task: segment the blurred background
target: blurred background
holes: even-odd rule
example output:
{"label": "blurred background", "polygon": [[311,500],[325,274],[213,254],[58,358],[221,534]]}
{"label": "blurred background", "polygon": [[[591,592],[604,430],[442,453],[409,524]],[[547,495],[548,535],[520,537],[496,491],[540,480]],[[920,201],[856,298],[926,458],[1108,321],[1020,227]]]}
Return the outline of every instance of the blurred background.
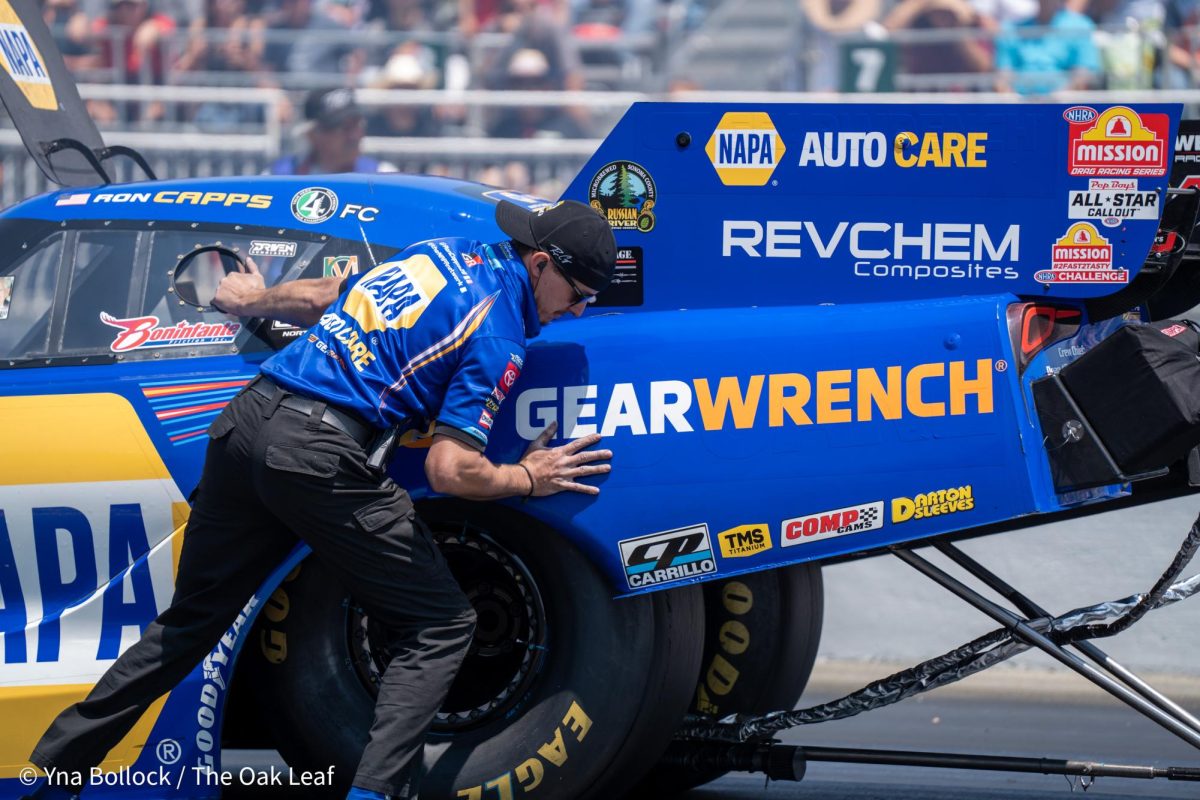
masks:
{"label": "blurred background", "polygon": [[[1199,73],[1200,0],[41,0],[46,19],[107,141],[142,150],[160,177],[379,169],[456,175],[555,198],[632,101],[643,99],[713,99],[758,101],[765,92],[787,99],[1028,101],[1069,100],[1071,92],[1117,91],[1121,100],[1196,100]],[[0,129],[0,200],[5,206],[47,188],[6,119]]]}

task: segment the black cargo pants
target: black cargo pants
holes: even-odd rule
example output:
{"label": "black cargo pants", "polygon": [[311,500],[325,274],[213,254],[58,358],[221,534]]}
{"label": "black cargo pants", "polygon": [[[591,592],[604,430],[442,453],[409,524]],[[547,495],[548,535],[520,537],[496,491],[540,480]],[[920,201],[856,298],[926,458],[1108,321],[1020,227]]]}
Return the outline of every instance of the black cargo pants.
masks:
{"label": "black cargo pants", "polygon": [[423,739],[457,672],[472,637],[476,617],[424,525],[414,525],[414,509],[406,491],[366,465],[365,446],[321,420],[326,406],[318,402],[307,415],[278,404],[286,393],[263,381],[273,397],[243,390],[212,424],[206,460],[185,534],[172,603],[102,677],[86,699],[62,712],[36,746],[30,760],[40,767],[87,774],[122,739],[154,700],[171,690],[211,651],[248,599],[296,543],[297,534],[340,579],[370,615],[389,632],[388,651],[395,653],[381,680],[372,729],[353,782],[355,786],[403,798],[416,797]]}

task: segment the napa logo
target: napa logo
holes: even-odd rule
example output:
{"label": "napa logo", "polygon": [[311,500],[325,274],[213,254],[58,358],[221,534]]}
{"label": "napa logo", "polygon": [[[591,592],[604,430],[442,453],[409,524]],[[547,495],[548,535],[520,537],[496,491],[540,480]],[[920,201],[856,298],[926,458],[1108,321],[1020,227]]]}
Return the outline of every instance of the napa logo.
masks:
{"label": "napa logo", "polygon": [[763,186],[768,182],[786,150],[785,145],[767,112],[726,112],[708,141],[705,150],[723,184],[727,186]]}
{"label": "napa logo", "polygon": [[29,103],[35,108],[52,111],[57,110],[58,104],[45,61],[29,33],[7,0],[0,0],[0,64],[18,86]]}
{"label": "napa logo", "polygon": [[427,254],[418,254],[402,261],[385,263],[370,271],[353,286],[344,304],[344,312],[353,318],[364,333],[395,329],[411,328],[440,291],[447,285],[447,280]]}

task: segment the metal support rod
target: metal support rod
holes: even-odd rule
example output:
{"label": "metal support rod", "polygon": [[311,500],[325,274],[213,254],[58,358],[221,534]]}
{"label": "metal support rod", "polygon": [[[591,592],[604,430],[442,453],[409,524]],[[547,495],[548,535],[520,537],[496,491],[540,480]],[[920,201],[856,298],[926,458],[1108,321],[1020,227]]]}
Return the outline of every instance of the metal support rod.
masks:
{"label": "metal support rod", "polygon": [[[1112,673],[1148,700],[1200,734],[1200,720],[1122,665],[1093,643],[1082,640],[1070,643],[1086,656]],[[945,542],[935,542],[933,547],[993,590],[1004,597],[1029,618],[1041,618],[1054,616],[951,543]]]}
{"label": "metal support rod", "polygon": [[1161,767],[1112,764],[1075,760],[1012,757],[926,752],[871,750],[852,748],[832,748],[799,746],[805,761],[983,770],[1041,774],[1148,779],[1165,778],[1169,780],[1200,781],[1200,767]]}
{"label": "metal support rod", "polygon": [[892,552],[900,559],[1013,632],[1019,639],[1041,650],[1196,748],[1200,750],[1200,734],[1091,665],[1067,651],[1060,645],[1036,630],[1025,620],[1008,610],[989,600],[927,560],[904,548],[893,548]]}

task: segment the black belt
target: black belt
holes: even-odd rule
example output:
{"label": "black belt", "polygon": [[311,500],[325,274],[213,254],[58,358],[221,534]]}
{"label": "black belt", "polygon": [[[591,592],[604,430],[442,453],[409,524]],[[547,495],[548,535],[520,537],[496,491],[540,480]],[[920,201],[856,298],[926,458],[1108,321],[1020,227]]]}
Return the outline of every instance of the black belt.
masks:
{"label": "black belt", "polygon": [[353,415],[328,404],[294,393],[280,386],[268,377],[261,374],[246,387],[268,399],[273,400],[278,392],[283,395],[278,405],[307,415],[311,414],[315,406],[319,403],[325,406],[321,421],[346,434],[364,447],[379,433],[378,429]]}

